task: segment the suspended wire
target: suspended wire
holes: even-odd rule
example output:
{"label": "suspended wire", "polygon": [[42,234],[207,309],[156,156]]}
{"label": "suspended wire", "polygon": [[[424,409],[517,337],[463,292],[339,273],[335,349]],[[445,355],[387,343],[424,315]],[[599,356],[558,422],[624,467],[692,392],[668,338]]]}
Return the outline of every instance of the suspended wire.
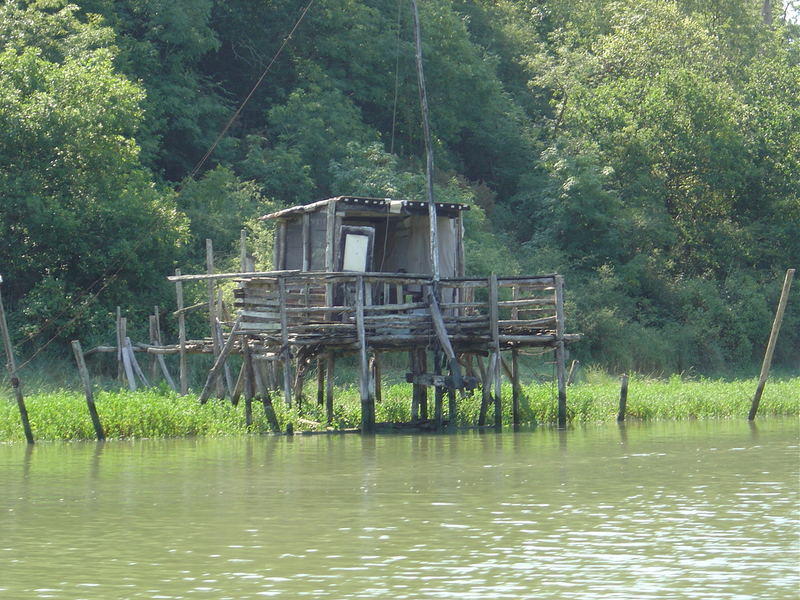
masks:
{"label": "suspended wire", "polygon": [[401,22],[402,0],[398,0],[397,27],[396,57],[395,72],[395,79],[394,96],[391,133],[390,154],[394,154],[394,150],[396,126],[396,119],[398,102],[399,88],[399,72],[401,41]]}
{"label": "suspended wire", "polygon": [[214,151],[220,142],[225,136],[233,123],[238,117],[261,84],[303,20],[306,14],[316,0],[310,0],[302,12],[300,16],[288,35],[286,36],[275,54],[253,87],[224,127],[215,140],[191,172],[189,176],[190,180],[194,178]]}

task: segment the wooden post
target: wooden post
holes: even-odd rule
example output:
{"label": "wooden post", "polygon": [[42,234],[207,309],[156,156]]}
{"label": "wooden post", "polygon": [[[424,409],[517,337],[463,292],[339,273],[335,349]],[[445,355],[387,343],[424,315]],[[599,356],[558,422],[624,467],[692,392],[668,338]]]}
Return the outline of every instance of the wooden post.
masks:
{"label": "wooden post", "polygon": [[[454,388],[448,388],[447,392],[448,396],[448,428],[452,430],[456,429],[458,416],[457,412],[456,391]],[[452,377],[452,370],[451,375]]]}
{"label": "wooden post", "polygon": [[310,232],[310,214],[305,212],[302,216],[302,237],[301,241],[302,245],[302,271],[310,271],[311,257]]}
{"label": "wooden post", "polygon": [[121,326],[121,306],[116,306],[116,336],[117,358],[117,378],[119,382],[123,382],[125,375],[123,356],[124,337],[123,336]]}
{"label": "wooden post", "polygon": [[[335,227],[336,221],[336,202],[332,200],[327,204],[326,219],[325,272],[332,272],[334,268]],[[326,282],[326,306],[333,306],[333,284]],[[332,318],[331,313],[326,318]]]}
{"label": "wooden post", "polygon": [[133,347],[130,338],[126,336],[125,341],[125,350],[130,360],[130,364],[134,372],[140,379],[144,387],[149,387],[149,383],[135,356]]}
{"label": "wooden post", "polygon": [[565,323],[563,295],[563,277],[560,275],[555,275],[556,326],[556,362],[558,393],[558,427],[562,428],[566,428],[567,414],[566,378],[565,371],[565,345],[564,341]]}
{"label": "wooden post", "polygon": [[326,358],[326,418],[329,425],[333,423],[334,409],[334,382],[335,356],[333,352],[330,352]]}
{"label": "wooden post", "polygon": [[[221,351],[221,343],[218,337],[216,325],[217,318],[215,281],[212,279],[208,279],[207,284],[207,297],[209,317],[209,329],[213,352],[214,361],[218,358]],[[214,264],[213,247],[213,243],[211,239],[206,239],[206,252],[207,274],[213,275],[215,271]],[[216,386],[217,396],[220,398],[224,397],[224,388],[222,380],[216,379]]]}
{"label": "wooden post", "polygon": [[[188,392],[188,376],[186,346],[186,332],[184,306],[183,286],[181,281],[176,281],[176,294],[178,314],[179,338],[179,366],[180,392],[184,397]],[[175,275],[179,277],[181,273],[180,269],[175,269]]]}
{"label": "wooden post", "polygon": [[[443,422],[443,388],[436,386],[434,389],[434,418],[435,428],[437,431],[441,430]],[[434,369],[434,375],[442,375],[442,355],[441,350],[437,347],[434,351],[433,355]]]}
{"label": "wooden post", "polygon": [[493,353],[491,364],[492,377],[494,384],[494,423],[495,429],[500,430],[502,426],[501,383],[501,360],[499,334],[498,280],[496,274],[492,273],[489,280],[489,311]]}
{"label": "wooden post", "polygon": [[288,225],[287,220],[281,219],[278,227],[278,263],[276,267],[277,270],[285,270],[287,261],[287,239]]}
{"label": "wooden post", "polygon": [[629,378],[628,374],[623,374],[620,378],[621,385],[619,403],[619,409],[617,417],[617,422],[621,423],[625,421],[625,417],[626,411],[628,390]]}
{"label": "wooden post", "polygon": [[371,358],[371,372],[374,389],[374,394],[375,402],[379,404],[382,403],[381,369],[379,355],[376,351]]}
{"label": "wooden post", "polygon": [[119,329],[121,337],[121,351],[124,370],[127,379],[128,385],[130,391],[136,391],[137,387],[132,362],[132,355],[127,350],[127,320],[125,317],[121,317],[119,321]]}
{"label": "wooden post", "polygon": [[481,385],[482,397],[479,414],[478,422],[478,426],[486,426],[486,420],[488,407],[491,402],[491,380],[484,365],[482,357],[476,355],[476,357],[481,379]]}
{"label": "wooden post", "polygon": [[[422,386],[417,384],[412,384],[411,423],[419,421],[419,390]],[[414,375],[422,374],[419,369],[418,354],[418,349],[413,349],[408,352],[409,360],[409,371]]]}
{"label": "wooden post", "polygon": [[[157,342],[155,330],[155,315],[151,315],[148,317],[149,331],[149,342],[151,346],[155,346],[159,345]],[[154,384],[157,379],[158,375],[158,366],[155,353],[150,358],[150,377]]]}
{"label": "wooden post", "polygon": [[572,385],[574,381],[577,370],[580,365],[580,361],[576,360],[573,360],[570,367],[569,372],[567,379],[567,386]]}
{"label": "wooden post", "polygon": [[240,229],[240,271],[245,272],[249,271],[249,264],[247,250],[247,231],[244,229]]}
{"label": "wooden post", "polygon": [[85,364],[82,348],[78,340],[71,341],[71,343],[80,376],[84,387],[87,405],[98,442],[105,440],[105,434],[99,418],[95,404],[92,387],[88,371]]}
{"label": "wooden post", "polygon": [[302,408],[303,392],[303,388],[307,366],[304,360],[298,357],[296,364],[293,388],[293,395],[299,413]]}
{"label": "wooden post", "polygon": [[255,394],[255,375],[252,362],[252,357],[246,339],[242,338],[242,368],[245,375],[244,389],[245,409],[245,423],[248,428],[252,425],[252,400]]}
{"label": "wooden post", "polygon": [[[225,320],[223,297],[222,290],[220,288],[217,295],[217,314],[215,320],[215,326],[218,342],[220,349],[224,344],[224,336],[221,323]],[[226,362],[223,367],[224,371],[224,381],[228,394],[232,395],[234,386],[229,364]]]}
{"label": "wooden post", "polygon": [[430,234],[430,257],[434,283],[440,280],[440,274],[438,250],[438,233],[437,212],[434,197],[433,177],[434,173],[433,147],[429,121],[429,111],[423,65],[420,19],[416,0],[411,0],[414,24],[415,50],[419,96],[423,119],[423,130],[426,149],[426,186],[429,212]]}
{"label": "wooden post", "polygon": [[763,392],[769,373],[775,347],[780,330],[793,279],[795,273],[795,269],[788,269],[786,273],[781,295],[769,338],[767,347],[763,361],[758,384],[752,403],[748,418],[751,422],[755,419]]}
{"label": "wooden post", "polygon": [[317,358],[317,404],[320,406],[324,405],[325,387],[325,381],[324,358]]}
{"label": "wooden post", "polygon": [[[17,404],[25,436],[28,444],[33,444],[34,440],[24,399],[19,379],[17,375],[16,364],[5,314],[2,298],[2,294],[0,292],[0,325],[7,362],[7,368]],[[2,283],[2,278],[0,275],[0,286]]]}
{"label": "wooden post", "polygon": [[519,377],[520,373],[519,366],[519,353],[517,349],[512,349],[512,360],[511,371],[512,375],[511,379],[512,387],[512,425],[516,427],[520,425],[520,401],[521,393]]}
{"label": "wooden post", "polygon": [[279,277],[279,294],[280,310],[281,332],[283,365],[284,399],[287,407],[291,407],[292,403],[291,358],[289,345],[288,328],[288,316],[286,311],[287,295],[285,277]]}
{"label": "wooden post", "polygon": [[364,282],[362,276],[358,276],[356,282],[356,323],[359,347],[360,367],[360,391],[362,411],[361,422],[361,427],[362,433],[373,433],[375,424],[374,405],[374,398],[370,395],[369,388],[369,384],[370,374],[368,362],[366,335],[364,321]]}

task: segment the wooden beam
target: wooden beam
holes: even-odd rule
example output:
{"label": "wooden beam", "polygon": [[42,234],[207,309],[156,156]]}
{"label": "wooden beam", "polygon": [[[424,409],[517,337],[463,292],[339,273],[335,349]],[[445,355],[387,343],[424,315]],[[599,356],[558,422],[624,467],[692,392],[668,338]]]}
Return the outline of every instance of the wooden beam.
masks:
{"label": "wooden beam", "polygon": [[238,318],[234,323],[233,327],[226,342],[219,355],[216,357],[215,362],[207,377],[206,383],[200,395],[199,400],[201,404],[205,404],[209,398],[212,390],[212,387],[219,378],[219,376],[222,372],[228,357],[233,349],[236,339],[236,334],[239,324]]}

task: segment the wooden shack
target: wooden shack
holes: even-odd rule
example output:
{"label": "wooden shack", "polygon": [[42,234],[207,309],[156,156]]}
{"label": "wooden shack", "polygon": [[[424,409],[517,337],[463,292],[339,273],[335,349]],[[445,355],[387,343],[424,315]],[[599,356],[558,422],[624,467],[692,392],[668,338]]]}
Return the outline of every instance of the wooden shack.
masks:
{"label": "wooden shack", "polygon": [[[559,389],[559,423],[566,423],[564,344],[578,336],[565,334],[563,307],[563,279],[557,274],[519,277],[465,277],[463,214],[470,206],[437,202],[434,232],[427,203],[396,199],[344,196],[286,209],[261,217],[275,222],[274,271],[246,272],[172,277],[173,281],[236,278],[235,303],[237,314],[226,343],[220,334],[214,342],[215,362],[200,400],[206,401],[229,353],[238,349],[246,355],[245,366],[251,364],[249,376],[243,370],[239,380],[256,375],[253,362],[280,366],[280,387],[287,405],[300,398],[304,375],[316,364],[318,376],[318,399],[325,402],[329,422],[333,416],[332,378],[337,358],[351,353],[358,357],[363,432],[375,430],[374,402],[380,391],[379,355],[385,352],[407,352],[409,359],[408,381],[413,383],[412,421],[432,424],[433,428],[456,424],[459,392],[479,386],[482,390],[480,425],[486,424],[489,407],[494,406],[494,426],[501,426],[501,374],[504,370],[513,383],[512,420],[519,423],[519,386],[518,351],[535,346],[555,350]],[[433,247],[438,247],[438,278],[433,270]],[[428,389],[435,390],[432,410],[428,411]],[[213,310],[213,290],[209,289],[210,306]],[[503,359],[503,351],[511,354],[510,362]],[[438,244],[431,244],[432,233],[438,238]]]}

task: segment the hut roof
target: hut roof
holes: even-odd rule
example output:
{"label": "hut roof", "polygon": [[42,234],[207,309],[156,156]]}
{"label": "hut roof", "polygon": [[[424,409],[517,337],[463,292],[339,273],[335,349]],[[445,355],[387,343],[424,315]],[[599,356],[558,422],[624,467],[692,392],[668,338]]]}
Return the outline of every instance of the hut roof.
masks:
{"label": "hut roof", "polygon": [[[350,213],[365,212],[375,214],[420,215],[428,215],[428,203],[415,201],[393,199],[350,196],[339,196],[304,205],[300,205],[284,209],[262,216],[260,220],[289,218],[306,213],[315,212],[332,203],[336,203],[340,212]],[[436,203],[438,216],[449,217],[455,217],[459,212],[470,209],[469,205],[457,203]]]}

